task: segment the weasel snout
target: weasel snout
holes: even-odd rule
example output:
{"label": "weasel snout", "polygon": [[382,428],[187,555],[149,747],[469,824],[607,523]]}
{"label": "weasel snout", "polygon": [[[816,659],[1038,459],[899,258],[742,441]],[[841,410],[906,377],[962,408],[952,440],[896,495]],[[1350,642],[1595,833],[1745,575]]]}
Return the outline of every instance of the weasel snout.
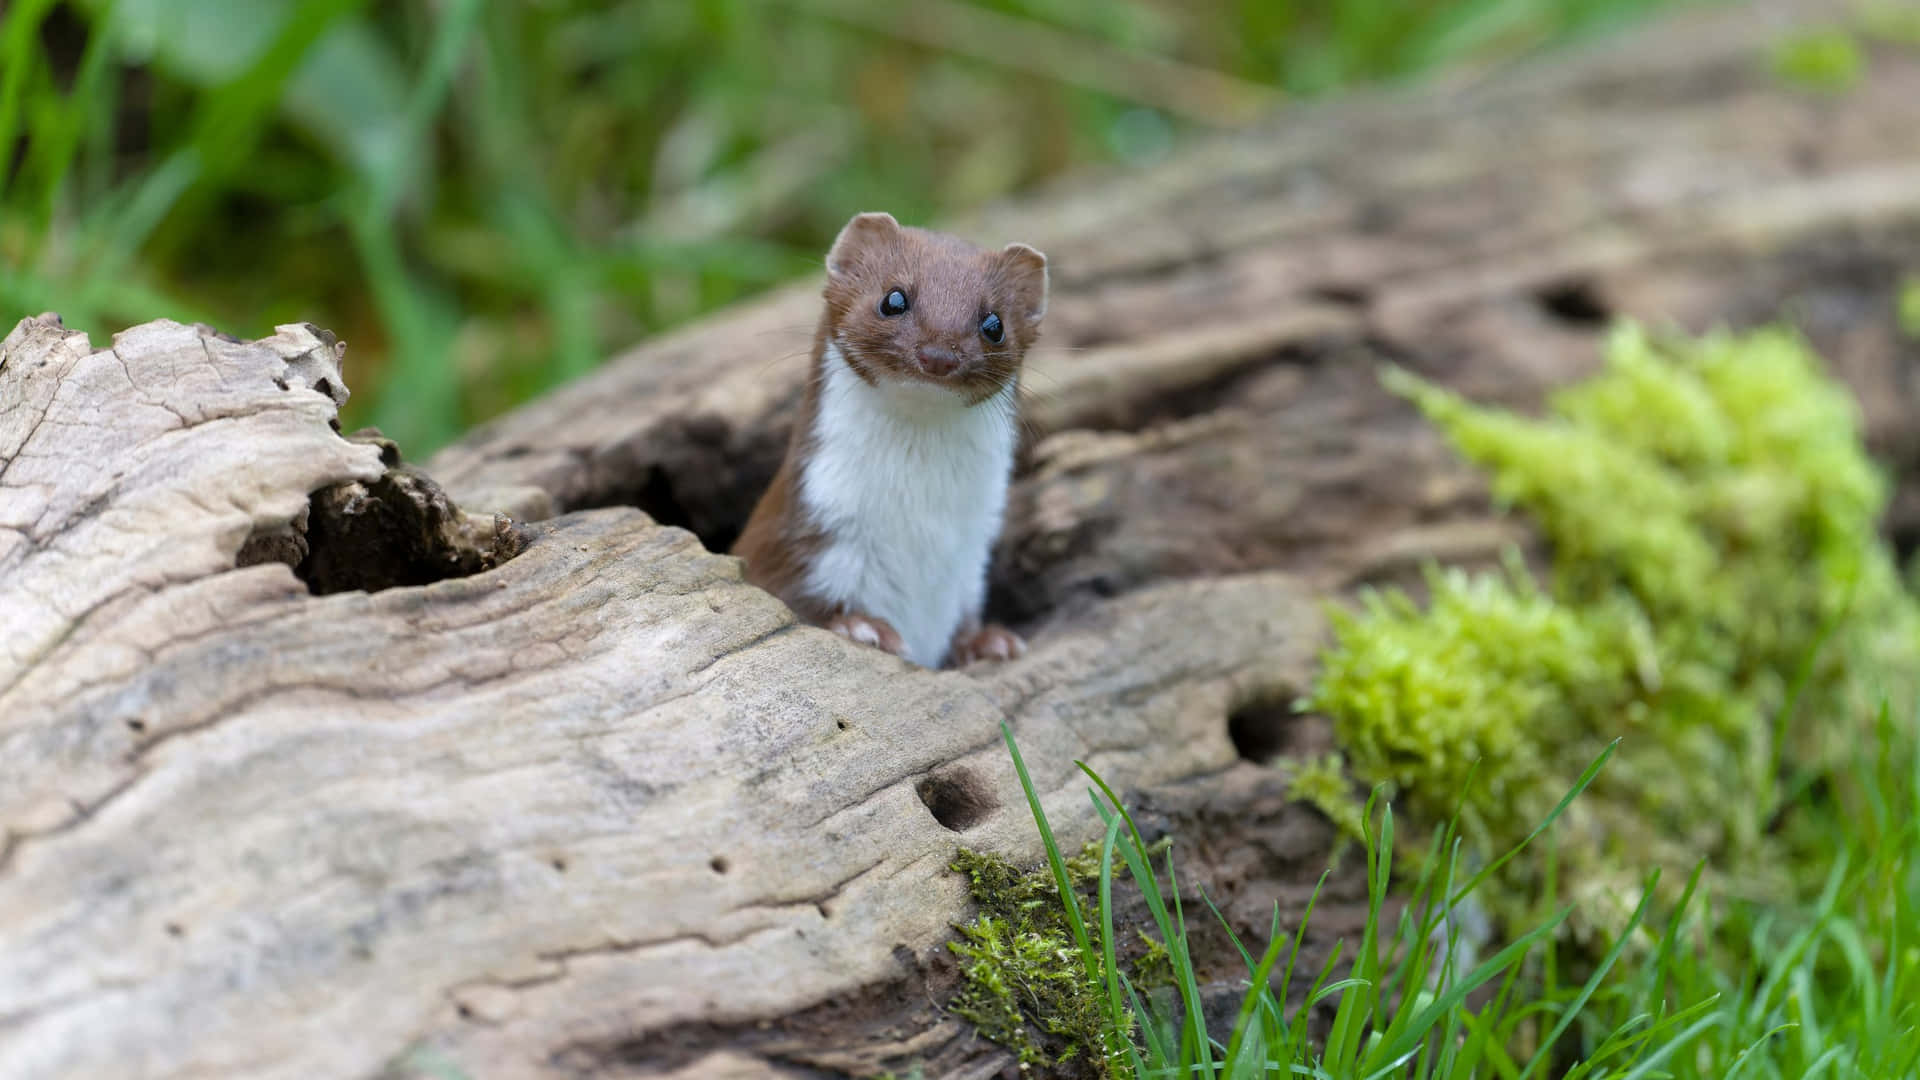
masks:
{"label": "weasel snout", "polygon": [[962,365],[962,360],[954,350],[941,345],[921,344],[915,350],[914,357],[920,369],[930,376],[945,377],[958,371]]}

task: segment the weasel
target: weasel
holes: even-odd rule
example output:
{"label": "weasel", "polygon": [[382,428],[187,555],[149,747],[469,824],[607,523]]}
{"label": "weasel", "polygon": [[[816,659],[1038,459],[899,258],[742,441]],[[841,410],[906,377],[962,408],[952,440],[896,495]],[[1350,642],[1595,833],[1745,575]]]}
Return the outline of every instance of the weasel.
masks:
{"label": "weasel", "polygon": [[804,620],[928,667],[1019,657],[1026,644],[1003,626],[981,624],[990,552],[1000,530],[1018,436],[1017,403],[1023,359],[1037,337],[1047,304],[1048,278],[1045,256],[1023,243],[988,251],[946,234],[901,225],[887,213],[863,213],[851,218],[828,251],[824,309],[813,342],[811,372],[786,456],[734,547],[749,580],[783,599]]}

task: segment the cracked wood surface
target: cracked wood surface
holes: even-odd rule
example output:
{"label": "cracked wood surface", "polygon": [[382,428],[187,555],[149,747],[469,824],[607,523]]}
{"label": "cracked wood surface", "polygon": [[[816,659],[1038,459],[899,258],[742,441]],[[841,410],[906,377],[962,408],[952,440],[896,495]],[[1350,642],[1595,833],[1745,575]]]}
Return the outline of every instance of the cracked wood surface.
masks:
{"label": "cracked wood surface", "polygon": [[[1479,397],[1524,404],[1594,366],[1600,325],[1614,313],[1697,326],[1792,317],[1859,392],[1875,448],[1902,475],[1895,538],[1920,539],[1913,345],[1894,328],[1893,292],[1920,261],[1920,55],[1877,46],[1864,81],[1842,97],[1804,96],[1772,80],[1763,58],[1787,26],[1844,17],[1835,4],[1768,1],[1689,17],[1443,96],[1374,98],[1290,112],[1269,129],[1196,146],[1156,169],[1095,181],[995,213],[979,238],[1033,240],[1051,256],[1056,296],[1029,385],[1032,431],[994,573],[993,608],[1033,630],[1033,653],[1008,666],[924,673],[804,626],[696,541],[728,542],[778,460],[817,302],[812,285],[787,290],[655,343],[477,432],[413,474],[331,426],[345,391],[331,339],[301,326],[249,346],[176,323],[139,326],[102,351],[49,320],[26,320],[0,346],[0,1054],[9,1076],[424,1075],[449,1062],[472,1076],[809,1076],[929,1063],[929,1076],[995,1076],[1007,1062],[937,1010],[947,926],[966,911],[960,879],[943,869],[957,843],[1033,860],[1039,851],[997,732],[1010,721],[1061,833],[1084,839],[1092,826],[1076,756],[1124,788],[1189,807],[1167,826],[1184,838],[1224,819],[1252,824],[1185,850],[1234,868],[1252,924],[1272,896],[1317,878],[1329,833],[1238,758],[1225,718],[1253,718],[1264,751],[1301,736],[1281,707],[1308,679],[1322,600],[1436,557],[1474,561],[1527,534],[1490,511],[1480,484],[1373,376],[1379,362],[1401,362]],[[405,557],[380,548],[395,516],[414,523]],[[513,513],[519,524],[454,511],[435,480],[468,506]]]}
{"label": "cracked wood surface", "polygon": [[0,1056],[10,1076],[363,1075],[437,1053],[484,1077],[555,1075],[646,1033],[685,1024],[747,1023],[910,973],[914,952],[937,947],[964,906],[962,881],[944,868],[959,840],[1031,859],[1038,854],[998,733],[1003,718],[1016,728],[1063,827],[1083,832],[1091,813],[1071,761],[1083,758],[1130,787],[1220,771],[1236,760],[1223,720],[1239,704],[1297,691],[1318,631],[1302,590],[1278,574],[1140,590],[1051,635],[1018,665],[929,673],[806,626],[689,535],[624,508],[580,513],[521,529],[520,554],[486,572],[411,588],[312,595],[285,561],[237,565],[250,537],[292,526],[315,490],[376,481],[379,455],[332,432],[332,349],[302,327],[249,347],[170,323],[139,327],[102,352],[50,320],[24,321],[4,343],[7,553],[0,600],[8,618],[0,707],[6,783],[0,790]]}

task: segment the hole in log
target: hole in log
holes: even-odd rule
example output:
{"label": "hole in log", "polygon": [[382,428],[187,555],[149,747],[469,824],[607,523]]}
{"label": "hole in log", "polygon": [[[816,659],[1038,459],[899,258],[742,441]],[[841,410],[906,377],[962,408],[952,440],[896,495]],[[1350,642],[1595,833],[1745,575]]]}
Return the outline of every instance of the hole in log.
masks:
{"label": "hole in log", "polygon": [[558,508],[566,510],[633,505],[660,523],[691,530],[709,551],[725,552],[737,538],[760,495],[767,489],[788,448],[792,418],[799,405],[798,387],[790,399],[777,405],[766,423],[745,431],[712,414],[689,416],[665,426],[634,446],[612,446],[596,453],[590,464],[590,488],[583,496]]}
{"label": "hole in log", "polygon": [[988,785],[969,769],[957,768],[927,776],[916,785],[917,795],[939,824],[951,831],[960,832],[984,820],[998,805]]}
{"label": "hole in log", "polygon": [[711,869],[717,874],[725,874],[730,870],[730,865],[727,859],[723,856],[716,856],[711,859],[709,864]]}
{"label": "hole in log", "polygon": [[1228,716],[1228,735],[1241,759],[1264,765],[1287,750],[1293,728],[1299,719],[1285,699],[1261,699],[1235,710]]}
{"label": "hole in log", "polygon": [[316,596],[345,591],[377,591],[398,586],[417,586],[489,570],[518,554],[526,544],[523,534],[510,519],[496,514],[472,515],[459,509],[431,477],[403,465],[398,446],[371,427],[346,436],[350,442],[377,447],[386,470],[378,480],[331,485],[312,494],[306,507],[286,525],[254,531],[236,553],[236,568],[278,561],[292,568]]}
{"label": "hole in log", "polygon": [[489,570],[519,553],[525,542],[516,525],[500,515],[471,515],[457,508],[433,480],[421,473],[399,466],[371,483],[347,483],[323,489],[312,496],[301,537],[305,552],[294,568],[315,595],[357,590],[370,592],[398,586],[417,586]]}
{"label": "hole in log", "polygon": [[1563,323],[1583,328],[1603,327],[1611,317],[1611,312],[1591,281],[1576,280],[1556,283],[1540,290],[1536,295],[1537,302],[1545,312]]}
{"label": "hole in log", "polygon": [[647,471],[645,479],[630,501],[659,524],[692,529],[692,520],[675,495],[673,481],[664,469],[652,468]]}

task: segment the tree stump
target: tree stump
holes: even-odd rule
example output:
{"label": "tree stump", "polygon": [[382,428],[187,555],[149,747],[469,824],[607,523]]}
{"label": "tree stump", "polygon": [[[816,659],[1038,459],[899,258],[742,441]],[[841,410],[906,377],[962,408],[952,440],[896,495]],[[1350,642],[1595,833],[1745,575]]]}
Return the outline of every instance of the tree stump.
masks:
{"label": "tree stump", "polygon": [[[1053,309],[1028,382],[1030,431],[993,577],[992,613],[1028,632],[1033,652],[1015,663],[929,672],[802,625],[722,555],[778,461],[803,375],[818,283],[796,286],[636,350],[412,468],[383,440],[339,434],[340,348],[305,325],[245,344],[200,327],[150,322],[100,349],[50,316],[22,321],[0,345],[0,1059],[8,1076],[356,1075],[802,1077],[924,1066],[929,1077],[999,1076],[1010,1059],[939,1008],[955,977],[944,944],[969,905],[949,862],[960,844],[1034,862],[1040,848],[999,734],[1009,724],[1064,841],[1094,835],[1080,759],[1133,798],[1239,930],[1263,932],[1272,902],[1297,916],[1334,843],[1333,829],[1254,760],[1325,745],[1325,727],[1291,713],[1323,638],[1322,605],[1365,583],[1404,580],[1424,559],[1481,562],[1530,537],[1376,374],[1390,360],[1477,397],[1524,406],[1597,365],[1599,334],[1618,315],[1694,328],[1792,318],[1860,395],[1873,447],[1902,480],[1890,530],[1909,549],[1920,534],[1915,343],[1897,328],[1895,293],[1920,264],[1920,52],[1876,44],[1859,85],[1823,96],[1779,82],[1765,60],[1785,33],[1845,18],[1845,6],[1785,0],[1687,16],[1443,94],[1381,95],[1289,111],[1264,128],[1189,147],[1155,170],[1094,179],[954,226],[986,242],[1033,241],[1054,265]],[[1347,867],[1317,911],[1309,941],[1323,953],[1365,908],[1356,867]],[[1237,958],[1220,955],[1214,974],[1230,990]]]}

